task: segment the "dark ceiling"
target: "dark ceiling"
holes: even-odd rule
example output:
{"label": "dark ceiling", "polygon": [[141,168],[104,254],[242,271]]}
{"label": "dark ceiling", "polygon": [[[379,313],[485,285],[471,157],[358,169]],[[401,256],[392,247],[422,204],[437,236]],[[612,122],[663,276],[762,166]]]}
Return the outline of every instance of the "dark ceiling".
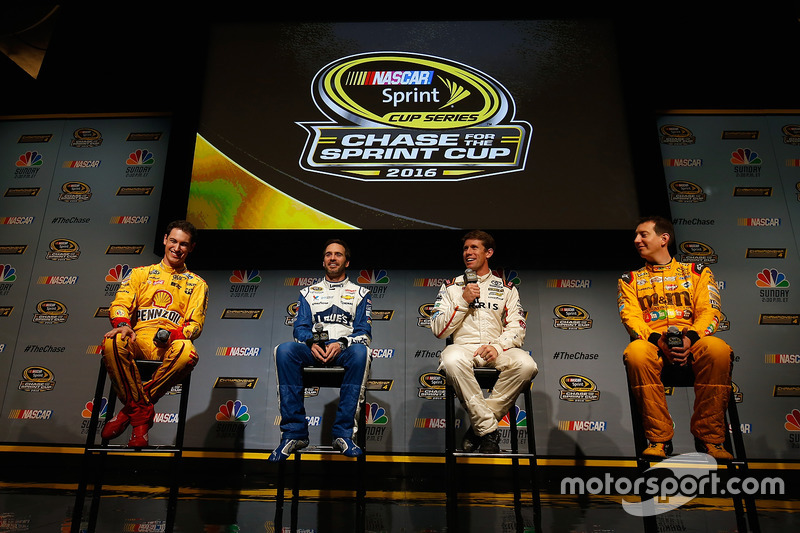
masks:
{"label": "dark ceiling", "polygon": [[[244,7],[253,3],[232,3],[233,7],[222,11],[217,4],[186,4],[179,10],[170,3],[71,2],[59,7],[54,19],[54,27],[38,80],[33,80],[4,56],[0,64],[5,93],[13,96],[0,102],[0,114],[139,110],[173,110],[193,104],[203,66],[204,36],[209,23],[225,20],[274,20],[275,14],[260,14]],[[633,110],[647,112],[655,108],[781,108],[797,106],[794,60],[800,29],[795,6],[754,4],[746,11],[730,9],[701,12],[684,7],[659,6],[652,9],[631,10],[600,8],[579,10],[580,17],[609,17],[616,22],[623,76]],[[1,9],[0,38],[31,26],[58,3],[29,1],[23,6],[12,5]],[[568,9],[523,8],[502,18],[575,17]],[[350,14],[364,12],[348,5],[348,10],[315,10],[310,17],[317,20],[359,19]],[[413,15],[433,19],[442,18],[433,11]],[[291,19],[291,9],[281,11],[283,19]],[[391,16],[380,15],[374,19],[391,20]]]}

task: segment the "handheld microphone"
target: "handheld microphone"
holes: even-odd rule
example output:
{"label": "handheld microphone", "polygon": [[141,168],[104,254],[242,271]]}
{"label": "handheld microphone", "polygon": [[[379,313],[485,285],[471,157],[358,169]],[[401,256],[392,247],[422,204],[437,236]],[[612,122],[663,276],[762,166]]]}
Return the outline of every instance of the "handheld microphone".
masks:
{"label": "handheld microphone", "polygon": [[681,331],[675,326],[669,326],[666,333],[666,342],[667,346],[671,349],[681,347],[683,346],[683,335]]}
{"label": "handheld microphone", "polygon": [[312,340],[314,344],[318,344],[325,351],[327,341],[329,340],[329,334],[325,331],[322,323],[316,323],[314,326],[314,330],[312,334]]}
{"label": "handheld microphone", "polygon": [[[464,276],[465,284],[476,283],[478,282],[478,277],[475,271],[470,268],[466,268],[464,272]],[[475,298],[472,304],[476,304],[479,302],[479,298]]]}
{"label": "handheld microphone", "polygon": [[154,344],[161,347],[169,345],[170,333],[167,329],[159,328],[154,336]]}

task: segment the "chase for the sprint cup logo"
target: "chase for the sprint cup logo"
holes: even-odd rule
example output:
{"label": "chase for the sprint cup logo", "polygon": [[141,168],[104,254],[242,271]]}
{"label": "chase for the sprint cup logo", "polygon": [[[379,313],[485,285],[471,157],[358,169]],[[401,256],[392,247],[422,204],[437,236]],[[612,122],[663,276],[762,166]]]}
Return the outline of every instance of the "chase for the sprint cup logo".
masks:
{"label": "chase for the sprint cup logo", "polygon": [[374,52],[346,57],[329,64],[317,73],[312,83],[312,93],[316,107],[331,121],[298,123],[310,134],[299,164],[306,170],[364,181],[458,181],[524,170],[532,129],[527,122],[514,120],[514,102],[507,90],[488,75],[468,66],[443,58],[403,52]]}

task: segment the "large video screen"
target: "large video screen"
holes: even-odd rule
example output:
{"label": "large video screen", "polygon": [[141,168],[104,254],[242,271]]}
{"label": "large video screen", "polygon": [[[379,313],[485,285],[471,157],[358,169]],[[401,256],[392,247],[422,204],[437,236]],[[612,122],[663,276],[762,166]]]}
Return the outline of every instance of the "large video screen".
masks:
{"label": "large video screen", "polygon": [[630,229],[639,214],[612,25],[600,20],[531,20],[527,21],[333,22],[220,23],[211,28],[206,76],[193,165],[187,217],[203,230],[455,230],[476,228],[508,230]]}

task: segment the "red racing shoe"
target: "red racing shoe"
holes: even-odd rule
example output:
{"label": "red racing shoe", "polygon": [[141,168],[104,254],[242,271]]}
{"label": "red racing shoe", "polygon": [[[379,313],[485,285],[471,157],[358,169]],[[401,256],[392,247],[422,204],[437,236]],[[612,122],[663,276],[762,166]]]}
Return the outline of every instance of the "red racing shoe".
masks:
{"label": "red racing shoe", "polygon": [[110,440],[119,436],[126,430],[130,423],[130,414],[131,408],[126,404],[113,418],[105,423],[101,432],[102,439]]}
{"label": "red racing shoe", "polygon": [[130,418],[133,428],[131,437],[128,443],[128,447],[133,448],[140,448],[149,446],[148,435],[148,431],[153,425],[155,412],[152,404],[136,405],[134,410],[131,414]]}

